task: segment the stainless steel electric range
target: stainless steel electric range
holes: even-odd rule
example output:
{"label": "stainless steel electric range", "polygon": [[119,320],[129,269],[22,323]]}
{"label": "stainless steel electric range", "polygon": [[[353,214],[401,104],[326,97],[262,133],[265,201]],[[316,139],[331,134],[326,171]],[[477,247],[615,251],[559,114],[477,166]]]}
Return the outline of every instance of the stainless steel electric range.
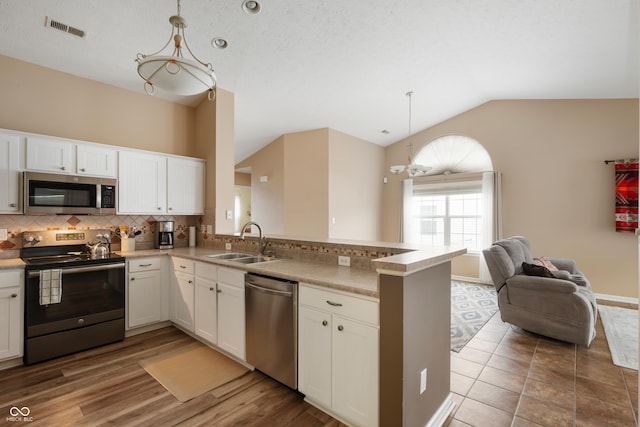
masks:
{"label": "stainless steel electric range", "polygon": [[24,231],[21,257],[25,264],[25,317],[24,364],[31,364],[124,339],[125,321],[125,258],[111,252],[111,230],[53,231]]}

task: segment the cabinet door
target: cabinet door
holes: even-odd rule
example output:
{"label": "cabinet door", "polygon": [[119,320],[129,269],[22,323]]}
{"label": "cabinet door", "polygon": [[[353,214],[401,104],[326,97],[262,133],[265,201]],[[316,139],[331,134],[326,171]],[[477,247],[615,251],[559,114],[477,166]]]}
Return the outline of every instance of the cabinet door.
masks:
{"label": "cabinet door", "polygon": [[115,149],[100,147],[86,144],[88,145],[78,145],[76,149],[77,156],[76,157],[77,165],[76,170],[78,175],[87,175],[114,178],[116,177],[116,155],[117,153]]}
{"label": "cabinet door", "polygon": [[216,282],[200,277],[196,277],[196,297],[195,320],[195,331],[198,336],[213,344],[217,344],[217,293]]}
{"label": "cabinet door", "polygon": [[0,213],[21,213],[20,175],[20,137],[14,135],[0,134]]}
{"label": "cabinet door", "polygon": [[0,288],[0,360],[15,357],[20,357],[23,353],[23,311],[22,294],[21,287],[9,287],[7,288]]}
{"label": "cabinet door", "polygon": [[128,315],[128,328],[131,328],[161,321],[163,317],[162,280],[160,269],[153,271],[149,271],[130,273],[128,284],[128,303],[127,307]]}
{"label": "cabinet door", "polygon": [[26,169],[31,170],[61,173],[73,173],[75,164],[74,159],[73,144],[67,141],[34,137],[28,137],[26,147]]}
{"label": "cabinet door", "polygon": [[239,287],[220,282],[218,282],[218,346],[239,358],[245,361],[245,318],[244,287]]}
{"label": "cabinet door", "polygon": [[309,399],[327,408],[331,408],[331,364],[332,360],[331,323],[331,314],[302,306],[299,309],[299,336],[298,340],[299,350],[299,357],[298,388]]}
{"label": "cabinet door", "polygon": [[377,328],[369,326],[338,316],[334,316],[332,331],[333,354],[332,363],[332,407],[336,413],[357,425],[372,426],[378,425],[378,377],[379,341]]}
{"label": "cabinet door", "polygon": [[119,151],[118,182],[118,213],[152,214],[166,213],[166,157],[151,154],[125,151]]}
{"label": "cabinet door", "polygon": [[167,167],[167,205],[168,213],[173,214],[204,214],[204,193],[205,173],[204,162],[199,160],[192,159],[168,158]]}
{"label": "cabinet door", "polygon": [[173,312],[174,316],[173,321],[184,328],[186,330],[190,332],[194,331],[194,317],[195,312],[194,307],[195,292],[194,279],[192,275],[184,274],[180,272],[175,272],[176,283],[174,287],[175,291],[173,300],[174,308]]}

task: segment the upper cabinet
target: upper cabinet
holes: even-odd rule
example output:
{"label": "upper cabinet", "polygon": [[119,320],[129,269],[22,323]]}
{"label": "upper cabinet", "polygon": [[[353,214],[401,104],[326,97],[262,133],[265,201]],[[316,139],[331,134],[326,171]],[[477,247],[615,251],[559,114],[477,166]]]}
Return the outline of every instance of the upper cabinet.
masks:
{"label": "upper cabinet", "polygon": [[89,143],[76,143],[56,138],[38,137],[28,136],[26,148],[26,168],[29,170],[94,176],[116,178],[116,149],[109,146]]}
{"label": "upper cabinet", "polygon": [[118,180],[118,212],[130,214],[162,214],[167,212],[166,197],[167,161],[165,156],[135,151],[120,151],[118,158],[119,169]]}
{"label": "upper cabinet", "polygon": [[169,214],[204,214],[204,204],[205,166],[204,161],[198,159],[184,158],[175,158],[169,157],[167,165],[167,209]]}
{"label": "upper cabinet", "polygon": [[75,145],[70,142],[53,138],[37,137],[28,136],[26,148],[26,168],[29,170],[59,173],[73,173],[75,168],[75,157],[73,151]]}
{"label": "upper cabinet", "polygon": [[117,174],[117,151],[113,148],[86,144],[88,145],[77,145],[76,150],[76,162],[77,164],[76,171],[78,175],[88,175],[115,178]]}
{"label": "upper cabinet", "polygon": [[5,213],[10,214],[21,213],[20,171],[21,169],[20,160],[20,137],[16,135],[0,133],[0,213]]}
{"label": "upper cabinet", "polygon": [[204,213],[204,194],[205,172],[204,161],[192,158],[172,157],[145,152],[123,150],[119,152],[118,163],[118,177],[119,203],[118,212],[122,214],[147,214],[198,215]]}

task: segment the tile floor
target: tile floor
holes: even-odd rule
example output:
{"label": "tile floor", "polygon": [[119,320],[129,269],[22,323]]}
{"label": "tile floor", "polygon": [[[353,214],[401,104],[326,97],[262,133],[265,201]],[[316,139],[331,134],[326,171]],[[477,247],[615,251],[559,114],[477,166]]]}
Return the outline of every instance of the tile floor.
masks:
{"label": "tile floor", "polygon": [[613,364],[602,324],[598,318],[596,337],[590,347],[578,346],[533,335],[502,322],[498,312],[459,353],[451,352],[451,389],[457,406],[445,425],[450,427],[467,426],[489,427],[512,426],[599,426],[636,426],[638,421],[638,371],[618,367]]}

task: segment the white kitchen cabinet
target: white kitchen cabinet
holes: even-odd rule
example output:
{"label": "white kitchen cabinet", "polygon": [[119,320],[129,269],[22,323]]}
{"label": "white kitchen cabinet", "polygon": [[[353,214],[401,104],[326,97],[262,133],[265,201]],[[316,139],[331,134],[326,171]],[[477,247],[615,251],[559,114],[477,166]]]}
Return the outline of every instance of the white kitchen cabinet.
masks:
{"label": "white kitchen cabinet", "polygon": [[171,320],[178,325],[187,331],[193,333],[195,325],[195,278],[194,273],[195,269],[195,265],[194,261],[176,257],[172,257],[173,270],[172,313]]}
{"label": "white kitchen cabinet", "polygon": [[174,215],[183,215],[204,214],[204,206],[205,162],[199,159],[168,157],[167,162],[167,212]]}
{"label": "white kitchen cabinet", "polygon": [[168,320],[168,311],[167,306],[168,300],[167,289],[164,279],[166,275],[164,271],[164,258],[157,257],[149,258],[135,258],[127,261],[128,272],[127,283],[127,328],[129,329]]}
{"label": "white kitchen cabinet", "polygon": [[218,346],[224,350],[243,360],[247,359],[246,358],[245,335],[246,337],[245,324],[244,271],[223,267],[218,267]]}
{"label": "white kitchen cabinet", "polygon": [[95,144],[78,144],[76,147],[76,173],[79,175],[86,175],[113,178],[117,177],[117,149]]}
{"label": "white kitchen cabinet", "polygon": [[36,171],[72,174],[75,170],[75,162],[74,143],[60,139],[32,136],[27,136],[26,141],[26,169]]}
{"label": "white kitchen cabinet", "polygon": [[118,214],[161,214],[166,212],[166,157],[159,155],[144,152],[132,151],[120,151],[118,157]]}
{"label": "white kitchen cabinet", "polygon": [[21,203],[21,191],[20,193],[21,183],[20,146],[21,144],[20,137],[16,135],[0,133],[0,213],[14,214],[22,212]]}
{"label": "white kitchen cabinet", "polygon": [[217,299],[217,267],[211,264],[195,262],[195,290],[196,294],[195,303],[195,331],[196,335],[212,344],[217,344],[218,322]]}
{"label": "white kitchen cabinet", "polygon": [[378,426],[379,317],[377,301],[325,290],[301,283],[299,297],[299,374],[298,389],[313,403],[358,426]]}
{"label": "white kitchen cabinet", "polygon": [[16,357],[21,357],[23,354],[23,337],[24,319],[23,315],[24,311],[23,295],[24,269],[9,269],[0,271],[0,360],[10,359]]}

